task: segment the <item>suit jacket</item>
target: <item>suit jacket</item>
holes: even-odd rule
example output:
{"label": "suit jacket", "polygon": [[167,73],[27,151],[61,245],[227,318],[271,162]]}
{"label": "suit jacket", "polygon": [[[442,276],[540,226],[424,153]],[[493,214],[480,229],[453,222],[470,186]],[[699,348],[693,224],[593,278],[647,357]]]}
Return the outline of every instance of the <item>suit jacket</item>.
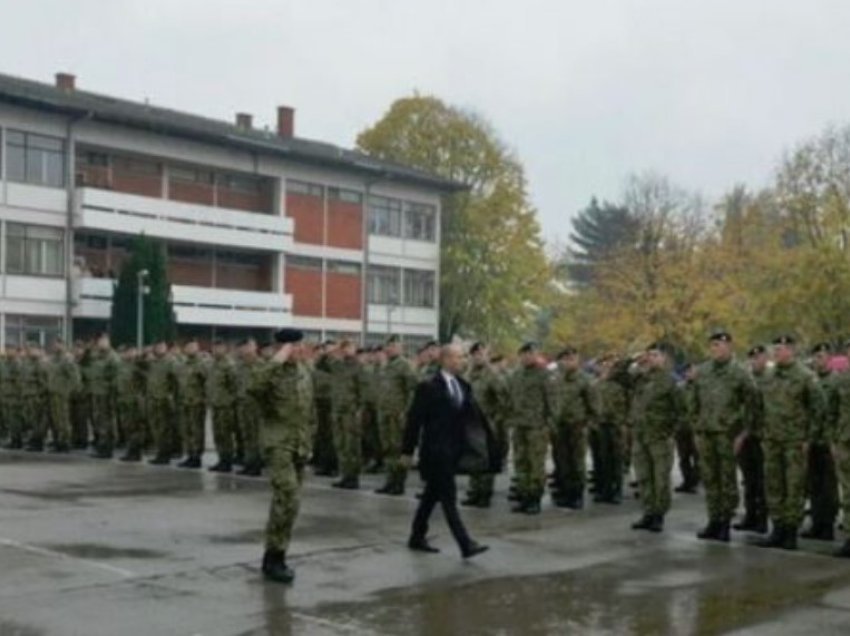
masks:
{"label": "suit jacket", "polygon": [[475,399],[470,385],[460,377],[455,377],[465,396],[459,408],[450,395],[448,386],[442,374],[438,372],[431,378],[422,382],[418,385],[407,415],[407,423],[403,443],[403,454],[412,455],[418,444],[420,448],[419,467],[423,479],[457,474],[461,465],[466,465],[471,455],[478,455],[480,472],[500,472],[501,459],[492,431],[487,420]]}

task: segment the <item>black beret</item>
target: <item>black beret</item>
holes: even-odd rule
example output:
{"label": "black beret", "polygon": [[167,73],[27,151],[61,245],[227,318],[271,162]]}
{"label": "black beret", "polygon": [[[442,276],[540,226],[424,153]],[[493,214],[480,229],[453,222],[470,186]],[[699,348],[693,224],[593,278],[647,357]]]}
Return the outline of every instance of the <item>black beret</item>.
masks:
{"label": "black beret", "polygon": [[810,352],[814,355],[823,352],[827,353],[831,353],[832,349],[831,345],[826,342],[822,342],[815,344]]}
{"label": "black beret", "polygon": [[332,338],[327,338],[323,344],[323,346],[330,346],[335,345],[337,344],[336,340]]}
{"label": "black beret", "polygon": [[472,344],[469,350],[470,354],[474,354],[480,351],[485,348],[485,346],[482,342],[478,341],[476,341],[476,342]]}
{"label": "black beret", "polygon": [[386,343],[388,345],[398,343],[400,342],[400,339],[398,335],[392,335],[387,338]]}
{"label": "black beret", "polygon": [[730,333],[724,330],[718,330],[711,333],[709,337],[709,341],[732,342],[732,337]]}
{"label": "black beret", "polygon": [[379,344],[372,347],[372,352],[375,353],[380,353],[384,351],[384,346]]}
{"label": "black beret", "polygon": [[767,352],[766,348],[762,345],[754,345],[748,352],[748,357],[754,357],[758,355],[764,354]]}
{"label": "black beret", "polygon": [[778,336],[774,339],[772,344],[777,345],[792,345],[796,344],[795,337],[789,334],[785,334],[787,335],[782,335]]}
{"label": "black beret", "polygon": [[533,352],[538,350],[538,343],[529,341],[524,344],[520,347],[518,351],[520,354],[525,353]]}
{"label": "black beret", "polygon": [[426,349],[434,347],[439,347],[439,343],[435,340],[430,340],[424,345],[423,349]]}
{"label": "black beret", "polygon": [[282,344],[295,343],[302,341],[304,337],[303,331],[292,328],[283,328],[275,333],[275,341]]}
{"label": "black beret", "polygon": [[576,348],[571,346],[566,346],[557,353],[556,359],[560,359],[569,356],[576,355],[578,352]]}

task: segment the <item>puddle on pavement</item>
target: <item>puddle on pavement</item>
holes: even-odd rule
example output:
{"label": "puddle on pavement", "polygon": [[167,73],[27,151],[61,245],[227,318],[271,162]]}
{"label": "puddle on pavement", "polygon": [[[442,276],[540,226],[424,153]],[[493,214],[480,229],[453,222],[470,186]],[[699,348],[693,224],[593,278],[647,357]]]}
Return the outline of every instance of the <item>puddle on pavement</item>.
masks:
{"label": "puddle on pavement", "polygon": [[168,556],[167,552],[138,548],[126,548],[90,543],[73,543],[71,544],[42,544],[41,547],[70,556],[78,558],[91,559],[150,559],[162,558]]}
{"label": "puddle on pavement", "polygon": [[676,568],[672,571],[640,572],[611,565],[551,575],[493,579],[453,587],[449,581],[414,589],[382,592],[367,603],[323,604],[309,614],[336,625],[384,634],[426,635],[443,634],[547,636],[551,634],[582,634],[651,636],[668,635],[713,634],[775,618],[778,612],[820,598],[832,588],[850,584],[850,573],[838,572],[777,577],[775,570],[751,569],[730,578],[726,573],[718,577]]}

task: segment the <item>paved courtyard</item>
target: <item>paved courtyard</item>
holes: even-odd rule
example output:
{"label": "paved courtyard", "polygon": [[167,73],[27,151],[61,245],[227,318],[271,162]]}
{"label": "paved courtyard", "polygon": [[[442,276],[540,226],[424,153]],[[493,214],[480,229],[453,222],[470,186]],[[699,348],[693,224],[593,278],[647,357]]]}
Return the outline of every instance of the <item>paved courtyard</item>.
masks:
{"label": "paved courtyard", "polygon": [[[269,492],[265,480],[92,460],[82,456],[61,457],[0,452],[0,636],[232,635],[395,634],[436,635],[509,634],[845,634],[850,633],[850,563],[827,556],[835,546],[804,542],[796,554],[747,546],[752,537],[738,534],[730,545],[704,544],[693,536],[703,521],[702,497],[677,495],[665,535],[637,533],[627,529],[639,512],[635,500],[618,507],[595,505],[580,513],[548,508],[538,517],[512,516],[504,496],[505,477],[494,509],[463,512],[475,536],[493,550],[472,562],[462,562],[440,517],[434,519],[432,539],[444,551],[436,556],[410,553],[403,546],[415,498],[385,498],[365,489],[357,493],[334,491],[326,480],[309,477],[292,552],[298,580],[291,589],[263,582],[258,569]],[[366,486],[378,486],[378,477],[370,477]]]}

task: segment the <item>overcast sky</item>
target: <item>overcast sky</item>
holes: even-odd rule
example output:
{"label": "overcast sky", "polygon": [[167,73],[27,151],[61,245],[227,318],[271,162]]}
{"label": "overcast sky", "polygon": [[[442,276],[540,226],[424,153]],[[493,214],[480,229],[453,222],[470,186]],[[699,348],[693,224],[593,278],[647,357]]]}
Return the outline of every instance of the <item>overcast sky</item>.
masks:
{"label": "overcast sky", "polygon": [[616,200],[629,173],[652,170],[712,198],[739,181],[757,188],[767,183],[781,152],[832,123],[850,122],[850,2],[843,0],[271,0],[0,0],[0,71],[50,82],[56,70],[74,72],[82,88],[228,119],[238,110],[253,113],[258,124],[273,124],[276,104],[296,106],[296,134],[352,147],[356,133],[379,118],[395,98],[419,91],[477,111],[490,121],[523,161],[547,240],[567,237],[570,217],[594,195]]}

